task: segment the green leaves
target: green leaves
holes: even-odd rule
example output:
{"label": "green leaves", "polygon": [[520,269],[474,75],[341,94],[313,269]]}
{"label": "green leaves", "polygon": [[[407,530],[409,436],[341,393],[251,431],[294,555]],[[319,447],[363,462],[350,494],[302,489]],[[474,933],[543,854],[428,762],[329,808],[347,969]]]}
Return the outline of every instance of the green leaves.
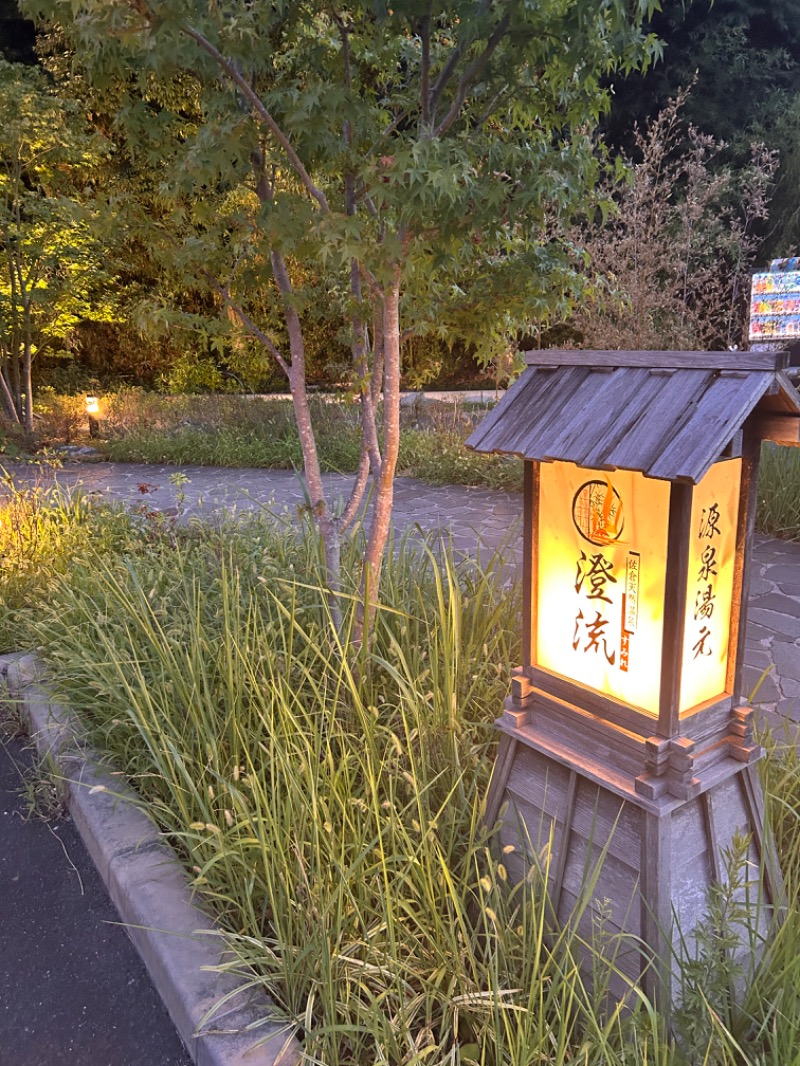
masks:
{"label": "green leaves", "polygon": [[[562,309],[581,284],[550,219],[567,220],[591,204],[596,169],[589,131],[609,102],[603,79],[619,64],[644,63],[651,48],[640,30],[645,7],[631,13],[627,0],[503,0],[395,0],[386,6],[367,0],[256,4],[248,0],[119,0],[26,0],[27,9],[61,26],[87,79],[114,105],[116,131],[159,168],[158,205],[180,204],[191,232],[174,227],[175,258],[186,276],[196,252],[195,274],[286,374],[294,399],[310,499],[330,560],[338,559],[339,527],[327,501],[306,400],[306,337],[300,309],[325,307],[331,336],[350,338],[351,378],[359,382],[364,411],[362,461],[353,499],[341,514],[343,526],[353,519],[369,473],[379,472],[362,593],[378,585],[391,508],[391,486],[398,454],[401,339],[430,331],[475,341],[482,359],[508,362],[511,342]],[[381,442],[374,412],[381,391],[386,399]],[[180,106],[182,78],[195,90],[190,106]],[[282,311],[285,343],[276,343],[276,314]],[[265,285],[253,284],[270,269],[274,278]],[[242,192],[234,209],[231,190]]]}
{"label": "green leaves", "polygon": [[[568,257],[551,246],[548,218],[567,219],[590,206],[598,176],[590,128],[609,103],[602,81],[613,67],[647,63],[657,46],[639,29],[652,4],[607,0],[603,3],[511,0],[499,7],[465,0],[356,2],[334,10],[326,4],[202,4],[186,0],[165,0],[151,9],[89,0],[26,0],[26,11],[60,23],[83,70],[115,107],[117,128],[130,146],[159,176],[158,194],[164,204],[194,203],[173,232],[189,277],[192,259],[226,283],[236,262],[236,300],[259,316],[253,264],[268,264],[272,248],[292,259],[292,286],[340,292],[354,260],[379,286],[401,265],[404,331],[441,330],[443,318],[470,337],[493,317],[499,293],[510,301],[503,316],[512,333],[528,330],[533,319],[563,313],[564,295],[579,288],[562,277]],[[224,193],[237,187],[259,195],[239,198],[233,213]],[[454,287],[462,294],[457,319],[450,314]],[[372,304],[376,292],[368,287],[361,299]],[[529,272],[554,269],[554,277]]]}
{"label": "green leaves", "polygon": [[115,313],[97,231],[98,211],[93,189],[109,150],[105,140],[90,130],[78,106],[55,96],[40,70],[0,62],[0,111],[5,117],[0,133],[0,393],[7,418],[31,431],[31,359],[45,347],[62,344],[82,319],[108,320]]}

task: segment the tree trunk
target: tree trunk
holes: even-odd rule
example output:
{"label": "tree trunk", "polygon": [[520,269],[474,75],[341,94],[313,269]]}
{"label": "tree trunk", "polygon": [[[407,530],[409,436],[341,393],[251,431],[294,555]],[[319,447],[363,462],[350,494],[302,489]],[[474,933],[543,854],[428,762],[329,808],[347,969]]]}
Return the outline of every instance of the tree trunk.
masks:
{"label": "tree trunk", "polygon": [[11,424],[19,424],[19,418],[14,399],[7,377],[8,373],[8,364],[11,358],[4,355],[0,364],[0,397],[2,400],[2,405],[8,419]]}
{"label": "tree trunk", "polygon": [[383,371],[384,383],[383,453],[374,493],[372,517],[364,559],[361,583],[361,595],[354,637],[357,646],[369,645],[377,603],[383,558],[388,539],[393,502],[394,479],[399,449],[400,431],[400,327],[399,314],[400,270],[396,267],[391,285],[384,290],[382,298],[383,311],[382,334],[384,361]]}
{"label": "tree trunk", "polygon": [[[375,314],[373,326],[373,368],[371,384],[371,394],[373,410],[377,411],[382,395],[384,384],[384,330],[382,308],[380,313]],[[372,471],[377,475],[379,468],[379,463]]]}
{"label": "tree trunk", "polygon": [[20,372],[20,349],[22,342],[23,331],[20,327],[20,313],[19,309],[20,291],[19,278],[18,264],[10,252],[8,258],[10,287],[9,314],[10,322],[9,331],[10,335],[9,370],[8,386],[12,397],[17,423],[24,424],[21,395],[22,391]]}
{"label": "tree trunk", "polygon": [[279,252],[273,250],[271,257],[273,272],[283,299],[284,315],[289,337],[291,360],[289,371],[289,383],[295,418],[303,456],[305,479],[313,518],[319,530],[323,551],[326,582],[329,590],[329,607],[332,620],[337,630],[341,629],[341,609],[339,599],[341,584],[340,535],[337,522],[331,514],[324,488],[308,398],[305,371],[305,353],[302,326],[298,313],[291,300],[292,287],[285,261]]}
{"label": "tree trunk", "polygon": [[32,387],[32,355],[30,338],[26,337],[24,345],[23,372],[24,388],[25,392],[22,411],[22,418],[26,433],[31,439],[33,435],[33,410]]}
{"label": "tree trunk", "polygon": [[[376,424],[374,394],[374,381],[376,369],[373,365],[372,377],[370,373],[367,344],[367,331],[360,311],[351,315],[351,327],[353,331],[353,360],[358,379],[361,404],[361,422],[363,443],[369,457],[369,468],[375,475],[379,472],[381,459]],[[351,294],[357,307],[362,306],[362,291],[360,270],[357,262],[354,258],[351,262]]]}

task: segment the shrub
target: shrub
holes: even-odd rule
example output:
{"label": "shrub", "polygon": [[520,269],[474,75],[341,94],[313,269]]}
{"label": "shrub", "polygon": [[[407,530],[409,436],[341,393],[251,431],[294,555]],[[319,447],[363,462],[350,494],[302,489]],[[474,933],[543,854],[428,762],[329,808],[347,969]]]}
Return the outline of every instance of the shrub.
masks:
{"label": "shrub", "polygon": [[571,237],[584,251],[599,281],[594,300],[585,300],[571,322],[583,347],[599,349],[712,350],[745,345],[750,273],[761,241],[759,228],[767,217],[770,192],[778,155],[754,144],[751,164],[737,172],[719,166],[718,157],[726,145],[683,123],[680,112],[686,98],[684,90],[635,137],[637,156],[624,180],[615,179],[605,190],[615,209],[610,216],[591,219]]}
{"label": "shrub", "polygon": [[84,433],[87,427],[87,416],[84,396],[57,395],[52,389],[42,387],[38,391],[34,407],[34,432],[42,444],[69,444]]}

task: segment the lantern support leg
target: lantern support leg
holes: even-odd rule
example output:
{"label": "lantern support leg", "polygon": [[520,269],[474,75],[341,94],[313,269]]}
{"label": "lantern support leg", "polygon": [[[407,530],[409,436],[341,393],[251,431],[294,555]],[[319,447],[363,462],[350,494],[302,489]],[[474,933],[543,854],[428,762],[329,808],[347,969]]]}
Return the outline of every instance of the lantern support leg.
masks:
{"label": "lantern support leg", "polygon": [[672,889],[669,858],[671,840],[669,820],[647,811],[642,811],[642,852],[641,856],[642,940],[651,948],[652,958],[646,959],[642,983],[646,994],[660,1009],[669,1008],[669,1003],[664,1003],[664,990],[669,988],[669,962],[671,949],[669,933],[672,922],[671,902],[672,898]]}
{"label": "lantern support leg", "polygon": [[490,827],[496,823],[505,792],[509,772],[512,764],[517,742],[515,738],[508,734],[503,733],[500,738],[497,754],[486,798],[485,813],[485,824]]}

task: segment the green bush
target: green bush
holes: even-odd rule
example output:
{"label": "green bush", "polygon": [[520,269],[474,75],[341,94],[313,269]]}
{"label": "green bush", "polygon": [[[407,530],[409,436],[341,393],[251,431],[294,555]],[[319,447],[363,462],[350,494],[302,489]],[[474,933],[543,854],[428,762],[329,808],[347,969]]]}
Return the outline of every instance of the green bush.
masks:
{"label": "green bush", "polygon": [[62,443],[70,443],[86,432],[88,423],[84,396],[69,396],[56,394],[53,390],[43,387],[37,391],[34,407],[34,430],[39,441],[45,444]]}

